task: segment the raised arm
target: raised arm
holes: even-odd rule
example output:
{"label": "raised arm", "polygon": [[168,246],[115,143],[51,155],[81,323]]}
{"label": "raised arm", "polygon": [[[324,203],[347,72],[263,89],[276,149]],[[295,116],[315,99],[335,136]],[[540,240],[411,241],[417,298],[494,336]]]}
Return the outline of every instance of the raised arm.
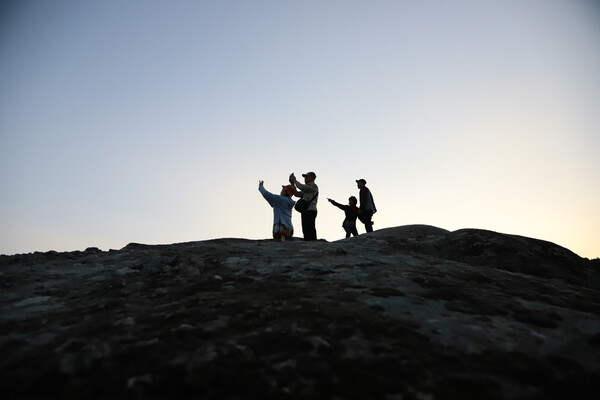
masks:
{"label": "raised arm", "polygon": [[265,189],[261,184],[258,188],[262,195],[269,204],[273,207],[277,205],[281,207],[285,207],[288,205],[288,201],[286,197],[279,195],[278,195],[271,193]]}
{"label": "raised arm", "polygon": [[259,181],[259,185],[258,189],[267,202],[272,206],[276,203],[277,199],[275,195],[271,193],[264,188],[264,183],[261,179],[261,181]]}
{"label": "raised arm", "polygon": [[318,192],[318,189],[315,184],[310,185],[302,184],[296,180],[294,183],[298,189],[305,193],[314,193]]}

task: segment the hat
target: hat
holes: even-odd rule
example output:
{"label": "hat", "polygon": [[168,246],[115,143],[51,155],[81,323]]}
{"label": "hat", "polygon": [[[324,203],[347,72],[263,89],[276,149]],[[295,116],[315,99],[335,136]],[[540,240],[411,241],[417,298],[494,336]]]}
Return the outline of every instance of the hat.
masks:
{"label": "hat", "polygon": [[315,178],[316,178],[316,174],[313,172],[309,172],[305,174],[302,174],[303,177],[311,176]]}
{"label": "hat", "polygon": [[296,193],[296,190],[294,186],[292,185],[282,185],[283,190],[291,197],[292,196]]}
{"label": "hat", "polygon": [[356,180],[357,183],[361,183],[365,184],[367,183],[366,180],[365,180],[361,178],[362,179]]}

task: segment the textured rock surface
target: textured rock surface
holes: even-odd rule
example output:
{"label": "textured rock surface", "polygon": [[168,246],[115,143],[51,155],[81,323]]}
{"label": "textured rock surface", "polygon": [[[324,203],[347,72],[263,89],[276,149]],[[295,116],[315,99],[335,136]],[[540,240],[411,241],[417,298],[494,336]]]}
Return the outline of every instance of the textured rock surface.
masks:
{"label": "textured rock surface", "polygon": [[600,266],[549,242],[479,230],[448,231],[428,226],[404,226],[331,243],[294,241],[285,243],[229,239],[156,246],[131,244],[119,251],[52,252],[0,257],[1,294],[0,299],[0,384],[5,398],[178,398],[445,399],[590,399],[596,397],[600,380]]}

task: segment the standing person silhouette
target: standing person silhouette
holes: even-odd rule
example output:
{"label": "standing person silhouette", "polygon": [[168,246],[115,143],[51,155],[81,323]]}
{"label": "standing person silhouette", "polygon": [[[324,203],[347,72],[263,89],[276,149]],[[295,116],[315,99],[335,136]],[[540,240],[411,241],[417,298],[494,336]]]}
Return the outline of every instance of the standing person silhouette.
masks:
{"label": "standing person silhouette", "polygon": [[345,218],[343,222],[342,226],[346,233],[346,238],[348,238],[352,235],[354,236],[358,236],[356,225],[356,221],[358,214],[357,202],[357,198],[352,195],[349,199],[349,205],[343,205],[331,199],[327,199],[330,203],[339,208],[345,212]]}
{"label": "standing person silhouette", "polygon": [[360,206],[358,213],[358,218],[365,226],[366,232],[372,232],[373,230],[372,226],[373,226],[372,218],[373,214],[377,212],[374,202],[373,197],[370,191],[366,186],[366,179],[360,179],[356,180],[359,191]]}
{"label": "standing person silhouette", "polygon": [[299,183],[293,172],[290,176],[289,180],[291,184],[296,186],[300,191],[295,194],[295,196],[300,198],[305,201],[308,202],[308,206],[305,211],[301,211],[302,228],[304,239],[307,241],[316,241],[317,239],[316,227],[317,205],[319,191],[318,187],[314,181],[317,175],[313,172],[309,172],[303,175],[306,184]]}

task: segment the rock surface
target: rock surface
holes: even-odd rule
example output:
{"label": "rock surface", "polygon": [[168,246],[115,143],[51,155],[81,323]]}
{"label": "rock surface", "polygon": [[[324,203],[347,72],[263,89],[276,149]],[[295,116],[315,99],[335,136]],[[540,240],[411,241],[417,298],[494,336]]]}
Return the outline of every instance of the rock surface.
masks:
{"label": "rock surface", "polygon": [[474,229],[453,232],[421,225],[386,229],[336,242],[319,242],[224,239],[168,245],[131,244],[118,251],[51,252],[0,257],[0,373],[3,398],[79,398],[378,399],[592,399],[600,392],[600,261],[583,259],[560,246],[538,240]]}

